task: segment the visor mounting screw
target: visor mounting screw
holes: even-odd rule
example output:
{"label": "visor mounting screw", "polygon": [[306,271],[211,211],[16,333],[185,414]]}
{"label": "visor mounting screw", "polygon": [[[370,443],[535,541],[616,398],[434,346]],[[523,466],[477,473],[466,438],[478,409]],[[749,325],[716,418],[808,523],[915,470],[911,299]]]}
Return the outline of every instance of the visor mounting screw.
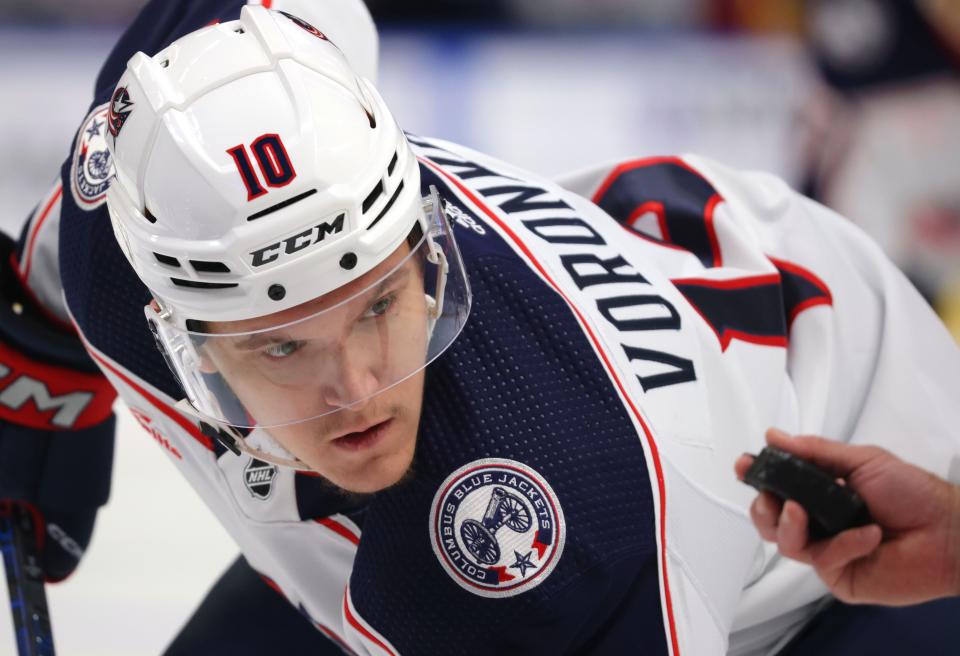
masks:
{"label": "visor mounting screw", "polygon": [[274,284],[269,287],[267,292],[270,299],[276,301],[280,301],[285,297],[286,291],[282,285],[278,284]]}
{"label": "visor mounting screw", "polygon": [[355,253],[349,252],[343,255],[340,260],[340,265],[343,269],[350,270],[356,266],[358,259]]}

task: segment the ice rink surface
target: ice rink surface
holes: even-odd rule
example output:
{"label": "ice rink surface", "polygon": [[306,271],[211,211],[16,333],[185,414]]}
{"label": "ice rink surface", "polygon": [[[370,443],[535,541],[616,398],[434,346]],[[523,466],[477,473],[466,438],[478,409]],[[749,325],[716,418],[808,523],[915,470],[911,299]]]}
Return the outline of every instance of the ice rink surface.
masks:
{"label": "ice rink surface", "polygon": [[[706,37],[641,37],[624,33],[546,36],[491,33],[441,34],[387,33],[382,42],[380,87],[401,125],[413,132],[458,141],[550,176],[616,157],[661,155],[693,150],[741,166],[773,170],[794,183],[798,177],[799,108],[810,88],[808,73],[793,45],[778,41],[724,41]],[[57,651],[68,656],[133,656],[159,654],[237,551],[231,540],[167,458],[166,452],[147,435],[124,408],[120,408],[111,500],[101,512],[90,548],[75,574],[62,584],[47,586]],[[0,27],[0,60],[16,63],[0,69],[4,98],[0,131],[0,229],[16,234],[23,219],[52,182],[89,102],[96,71],[119,33],[115,30],[43,30]],[[0,610],[0,654],[14,653],[9,613]]]}

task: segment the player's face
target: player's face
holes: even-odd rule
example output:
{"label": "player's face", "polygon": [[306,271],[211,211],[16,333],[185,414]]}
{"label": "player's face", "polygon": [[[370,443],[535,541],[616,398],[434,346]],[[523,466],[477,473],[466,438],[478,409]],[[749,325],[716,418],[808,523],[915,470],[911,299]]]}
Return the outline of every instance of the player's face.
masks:
{"label": "player's face", "polygon": [[[313,301],[273,315],[250,320],[209,323],[208,330],[214,333],[255,333],[243,339],[213,338],[202,353],[230,386],[248,414],[255,420],[276,416],[280,408],[290,416],[323,416],[307,421],[268,428],[270,434],[291,453],[340,488],[357,493],[375,492],[396,483],[411,466],[423,395],[423,371],[381,392],[396,371],[413,371],[424,362],[428,333],[422,267],[416,255],[386,276],[410,251],[405,244],[378,267],[346,286]],[[323,312],[318,316],[290,326],[286,324]],[[272,326],[283,326],[275,330],[256,332]]]}

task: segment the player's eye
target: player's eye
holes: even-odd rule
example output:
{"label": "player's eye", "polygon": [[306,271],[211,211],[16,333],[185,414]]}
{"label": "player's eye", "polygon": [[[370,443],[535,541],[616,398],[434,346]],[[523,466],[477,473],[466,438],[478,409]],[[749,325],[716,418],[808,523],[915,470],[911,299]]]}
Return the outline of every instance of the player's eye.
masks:
{"label": "player's eye", "polygon": [[372,304],[364,316],[366,318],[384,316],[396,300],[394,293],[381,298]]}
{"label": "player's eye", "polygon": [[266,357],[276,360],[287,358],[299,350],[303,346],[304,342],[300,341],[286,341],[276,343],[264,349],[262,352]]}

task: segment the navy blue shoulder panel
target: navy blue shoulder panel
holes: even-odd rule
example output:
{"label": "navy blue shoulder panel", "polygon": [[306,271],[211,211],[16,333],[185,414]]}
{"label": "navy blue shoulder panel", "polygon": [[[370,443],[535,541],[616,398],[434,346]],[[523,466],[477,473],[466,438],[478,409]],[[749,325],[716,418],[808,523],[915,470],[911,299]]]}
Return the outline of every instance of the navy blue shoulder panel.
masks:
{"label": "navy blue shoulder panel", "polygon": [[[150,300],[150,294],[137,277],[116,243],[105,205],[89,213],[78,210],[63,215],[60,233],[60,263],[62,283],[68,304],[76,322],[89,342],[109,357],[173,398],[181,398],[183,394],[155,345],[143,314],[143,308]],[[68,205],[68,192],[64,197],[64,208]]]}
{"label": "navy blue shoulder panel", "polygon": [[[660,602],[652,492],[640,439],[601,364],[568,307],[490,229],[482,236],[461,227],[456,231],[474,294],[474,307],[463,333],[445,354],[428,368],[414,475],[403,484],[377,496],[369,506],[351,580],[351,595],[357,611],[402,653],[522,654],[605,653],[667,653]],[[511,597],[489,598],[464,589],[442,566],[431,544],[430,529],[433,498],[449,474],[473,461],[490,458],[512,459],[534,469],[551,485],[566,521],[566,543],[555,569],[536,587]],[[423,169],[425,184],[436,184],[442,194],[457,203],[440,179]]]}

